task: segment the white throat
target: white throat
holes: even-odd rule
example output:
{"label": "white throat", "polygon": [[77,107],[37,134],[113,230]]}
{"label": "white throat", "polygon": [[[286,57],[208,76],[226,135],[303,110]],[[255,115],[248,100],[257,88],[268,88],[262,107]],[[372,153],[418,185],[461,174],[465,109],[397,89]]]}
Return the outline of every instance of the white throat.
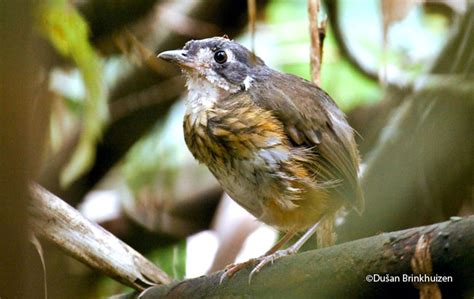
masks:
{"label": "white throat", "polygon": [[223,91],[222,89],[214,85],[210,82],[204,78],[200,76],[190,74],[186,74],[187,80],[186,84],[188,91],[188,95],[186,99],[186,105],[187,113],[196,113],[200,111],[208,109],[214,105],[219,99],[222,95]]}

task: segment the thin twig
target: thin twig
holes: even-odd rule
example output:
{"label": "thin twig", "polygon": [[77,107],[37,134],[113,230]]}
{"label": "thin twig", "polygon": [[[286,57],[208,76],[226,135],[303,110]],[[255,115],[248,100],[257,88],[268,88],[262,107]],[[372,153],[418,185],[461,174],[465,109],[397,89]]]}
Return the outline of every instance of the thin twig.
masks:
{"label": "thin twig", "polygon": [[251,49],[254,54],[255,52],[255,42],[256,22],[256,0],[247,0],[248,10],[248,25],[251,38]]}
{"label": "thin twig", "polygon": [[321,5],[319,0],[308,0],[308,6],[310,37],[311,41],[310,56],[311,76],[313,83],[320,87],[320,75],[322,56],[322,44],[320,38],[320,30],[318,22],[318,15]]}

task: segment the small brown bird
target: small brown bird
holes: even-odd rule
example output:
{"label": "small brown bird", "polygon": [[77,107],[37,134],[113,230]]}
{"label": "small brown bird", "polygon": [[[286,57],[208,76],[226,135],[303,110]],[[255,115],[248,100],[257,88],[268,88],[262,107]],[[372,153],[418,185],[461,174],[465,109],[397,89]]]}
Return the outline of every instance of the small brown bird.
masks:
{"label": "small brown bird", "polygon": [[[183,49],[163,52],[158,57],[179,65],[186,76],[188,92],[184,122],[184,131],[186,144],[196,159],[207,166],[230,196],[258,219],[287,233],[282,240],[288,240],[297,232],[307,231],[295,244],[285,250],[275,251],[285,242],[280,242],[270,252],[258,259],[259,263],[252,271],[250,277],[268,263],[282,256],[295,253],[314,234],[324,215],[332,215],[343,206],[351,206],[360,212],[363,204],[363,197],[358,181],[359,154],[355,143],[353,130],[348,124],[344,115],[327,93],[308,81],[293,75],[281,73],[266,66],[262,60],[240,44],[226,38],[216,37],[187,42]],[[231,275],[255,260],[231,266],[223,277]]]}

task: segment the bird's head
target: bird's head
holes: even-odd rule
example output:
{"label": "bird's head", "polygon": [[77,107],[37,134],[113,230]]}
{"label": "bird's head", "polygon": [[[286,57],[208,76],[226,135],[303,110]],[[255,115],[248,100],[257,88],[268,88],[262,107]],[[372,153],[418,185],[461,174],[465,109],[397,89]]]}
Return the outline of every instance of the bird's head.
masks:
{"label": "bird's head", "polygon": [[211,83],[212,85],[230,93],[234,93],[239,91],[248,89],[254,79],[253,75],[258,67],[264,66],[264,62],[245,47],[225,37],[215,37],[199,40],[192,40],[186,43],[183,49],[162,52],[157,56],[160,58],[178,65],[188,77],[188,85],[190,80],[196,81],[205,80]]}

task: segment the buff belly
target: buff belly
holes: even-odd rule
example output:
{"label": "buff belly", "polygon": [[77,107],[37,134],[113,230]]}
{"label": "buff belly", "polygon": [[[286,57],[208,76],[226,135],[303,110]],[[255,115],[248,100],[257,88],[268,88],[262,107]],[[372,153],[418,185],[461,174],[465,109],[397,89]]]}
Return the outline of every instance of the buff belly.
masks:
{"label": "buff belly", "polygon": [[220,183],[226,193],[235,201],[258,219],[263,222],[284,231],[292,230],[303,231],[307,229],[321,219],[324,214],[339,207],[334,201],[334,199],[330,200],[327,192],[323,189],[311,188],[307,187],[307,190],[303,190],[296,201],[294,197],[287,195],[280,187],[286,185],[285,182],[277,182],[282,179],[273,169],[256,169],[254,160],[250,162],[243,160],[232,162],[233,167],[209,167]]}

